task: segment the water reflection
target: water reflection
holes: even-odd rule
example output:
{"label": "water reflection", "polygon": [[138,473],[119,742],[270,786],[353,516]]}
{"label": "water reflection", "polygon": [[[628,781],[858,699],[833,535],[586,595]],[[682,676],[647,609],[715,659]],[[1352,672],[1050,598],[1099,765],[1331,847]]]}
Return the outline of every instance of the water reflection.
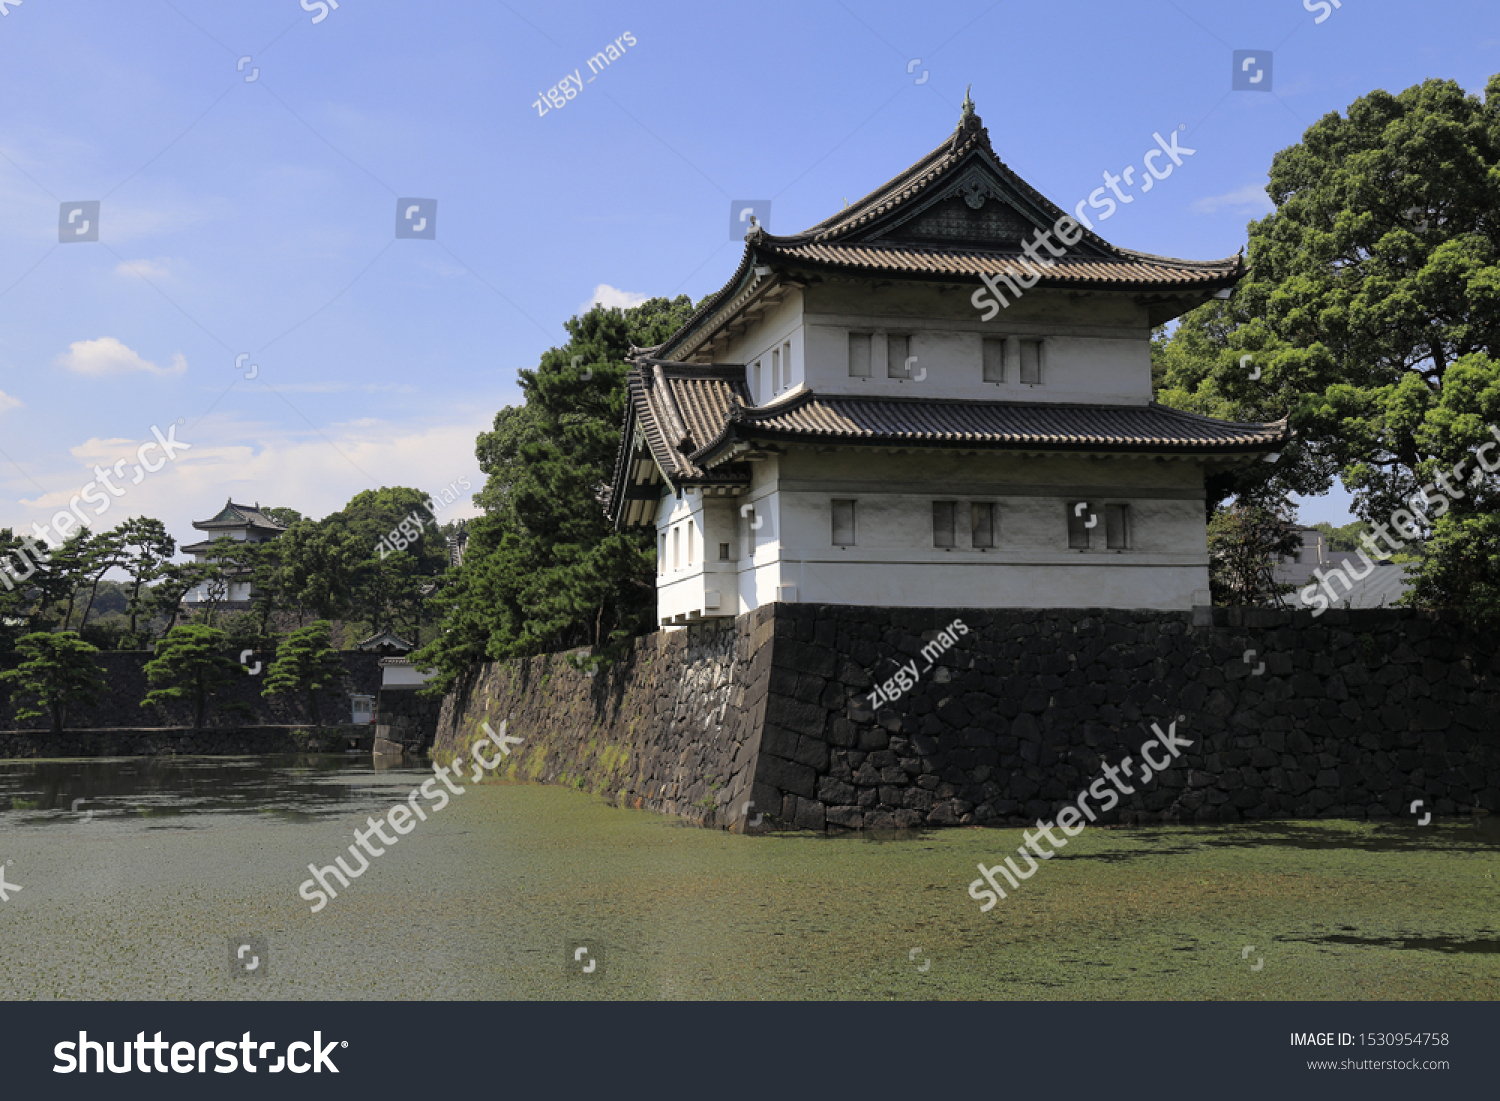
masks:
{"label": "water reflection", "polygon": [[42,827],[108,819],[138,819],[147,825],[181,829],[203,824],[210,816],[235,815],[268,816],[291,821],[311,821],[390,801],[390,792],[404,793],[421,770],[384,768],[377,773],[368,758],[310,754],[235,758],[214,757],[112,758],[30,761],[0,761],[0,822],[9,827]]}

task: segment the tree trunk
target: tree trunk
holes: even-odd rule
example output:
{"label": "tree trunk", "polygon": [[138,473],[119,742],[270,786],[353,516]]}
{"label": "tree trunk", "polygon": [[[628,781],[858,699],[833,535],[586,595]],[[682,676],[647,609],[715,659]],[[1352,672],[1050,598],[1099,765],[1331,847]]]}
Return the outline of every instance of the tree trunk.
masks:
{"label": "tree trunk", "polygon": [[112,568],[112,564],[96,576],[91,587],[89,599],[83,611],[78,629],[81,632],[86,623],[96,597],[98,584],[100,583],[105,572],[110,568]]}
{"label": "tree trunk", "polygon": [[194,731],[195,735],[201,735],[203,727],[206,694],[203,686],[201,673],[195,677],[195,718]]}
{"label": "tree trunk", "polygon": [[309,689],[309,709],[312,719],[314,727],[320,729],[321,726],[317,701],[317,689]]}
{"label": "tree trunk", "polygon": [[135,576],[135,582],[130,603],[130,633],[133,646],[137,628],[137,613],[139,594],[144,574]]}
{"label": "tree trunk", "polygon": [[65,712],[65,704],[59,701],[51,703],[50,708],[52,715],[52,732],[53,736],[61,736],[64,730]]}

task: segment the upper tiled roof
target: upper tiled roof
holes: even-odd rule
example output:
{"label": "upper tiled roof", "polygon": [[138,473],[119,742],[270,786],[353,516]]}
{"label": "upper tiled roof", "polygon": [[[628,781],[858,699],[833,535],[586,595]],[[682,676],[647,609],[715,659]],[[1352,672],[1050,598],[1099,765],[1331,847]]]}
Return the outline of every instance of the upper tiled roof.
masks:
{"label": "upper tiled roof", "polygon": [[[776,239],[766,238],[765,248],[789,260],[844,269],[863,269],[875,274],[893,273],[937,277],[967,276],[977,280],[982,274],[1007,275],[1014,279],[1029,279],[1031,275],[1017,256],[973,249],[951,249],[915,244],[851,243],[830,244],[814,243],[784,246]],[[1116,257],[1066,256],[1053,260],[1051,268],[1045,268],[1040,285],[1138,288],[1144,285],[1184,287],[1199,285],[1211,291],[1238,276],[1240,258],[1200,262],[1175,260],[1119,249]]]}
{"label": "upper tiled roof", "polygon": [[234,529],[252,527],[268,531],[279,532],[285,531],[286,527],[263,513],[258,505],[252,506],[237,504],[228,499],[225,506],[219,513],[207,520],[193,522],[193,526],[200,530]]}
{"label": "upper tiled roof", "polygon": [[707,464],[730,443],[739,440],[827,442],[1014,450],[1178,453],[1201,455],[1263,451],[1283,445],[1289,437],[1288,423],[1248,424],[1220,421],[1158,405],[1124,406],[821,395],[807,391],[767,407],[735,410],[717,435],[691,457]]}
{"label": "upper tiled roof", "polygon": [[[787,279],[832,272],[975,284],[981,274],[1023,275],[1021,245],[1072,216],[1029,185],[995,156],[986,130],[968,100],[958,127],[942,144],[906,170],[849,206],[800,234],[776,237],[758,226],[750,229],[740,264],[722,289],[704,301],[683,326],[660,346],[640,351],[677,360],[701,360],[709,355],[710,339]],[[1076,221],[1081,237],[1057,260],[1044,248],[1041,252],[1054,266],[1040,266],[1036,287],[1078,290],[1135,291],[1152,297],[1150,324],[1163,324],[1236,282],[1245,271],[1240,255],[1211,261],[1180,260],[1116,247]]]}

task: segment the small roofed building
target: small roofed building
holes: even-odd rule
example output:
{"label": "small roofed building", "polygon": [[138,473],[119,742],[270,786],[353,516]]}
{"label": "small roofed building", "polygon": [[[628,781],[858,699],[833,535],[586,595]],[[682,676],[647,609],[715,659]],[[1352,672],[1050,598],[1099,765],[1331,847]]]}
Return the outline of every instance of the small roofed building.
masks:
{"label": "small roofed building", "polygon": [[[181,552],[192,554],[198,563],[213,561],[211,550],[213,542],[225,536],[239,542],[262,543],[275,538],[285,531],[286,527],[262,512],[258,503],[252,506],[237,504],[230,499],[219,513],[206,520],[193,522],[194,528],[205,533],[206,539],[180,548]],[[185,594],[182,602],[188,606],[208,602],[233,605],[248,604],[254,597],[253,585],[243,571],[230,571],[223,581],[199,586]]]}
{"label": "small roofed building", "polygon": [[1300,549],[1279,559],[1274,575],[1278,583],[1292,585],[1300,597],[1289,597],[1293,607],[1373,608],[1394,606],[1412,587],[1411,566],[1392,562],[1373,542],[1368,545],[1377,553],[1332,551],[1323,532],[1317,528],[1302,527],[1296,530],[1301,539]]}
{"label": "small roofed building", "polygon": [[1244,272],[1241,256],[1208,262],[1173,259],[1117,248],[1046,199],[1000,161],[968,100],[957,128],[937,149],[873,192],[803,233],[782,237],[754,226],[734,275],[663,345],[634,350],[620,450],[604,507],[617,527],[651,527],[656,535],[658,616],[665,627],[745,612],[772,601],[930,607],[1086,607],[1184,610],[1209,602],[1204,477],[1272,457],[1289,439],[1288,425],[1227,423],[1158,405],[1152,398],[1150,330],[1230,290]]}
{"label": "small roofed building", "polygon": [[409,653],[415,648],[412,643],[396,635],[387,628],[380,631],[357,644],[355,649],[362,652],[373,652],[391,656],[401,656]]}

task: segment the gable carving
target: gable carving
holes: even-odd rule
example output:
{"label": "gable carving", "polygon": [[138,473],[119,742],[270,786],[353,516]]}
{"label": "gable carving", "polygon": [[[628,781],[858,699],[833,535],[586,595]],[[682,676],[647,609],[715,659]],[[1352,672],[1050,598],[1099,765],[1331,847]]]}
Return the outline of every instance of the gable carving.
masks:
{"label": "gable carving", "polygon": [[950,245],[968,242],[985,245],[1016,246],[1036,227],[1014,208],[1015,198],[994,176],[977,165],[972,165],[928,201],[898,217],[875,234],[872,239]]}
{"label": "gable carving", "polygon": [[880,236],[881,240],[924,242],[950,245],[970,242],[988,245],[1017,245],[1033,228],[1030,222],[1024,220],[1010,208],[988,196],[979,195],[979,206],[972,191],[965,191],[933,204]]}

